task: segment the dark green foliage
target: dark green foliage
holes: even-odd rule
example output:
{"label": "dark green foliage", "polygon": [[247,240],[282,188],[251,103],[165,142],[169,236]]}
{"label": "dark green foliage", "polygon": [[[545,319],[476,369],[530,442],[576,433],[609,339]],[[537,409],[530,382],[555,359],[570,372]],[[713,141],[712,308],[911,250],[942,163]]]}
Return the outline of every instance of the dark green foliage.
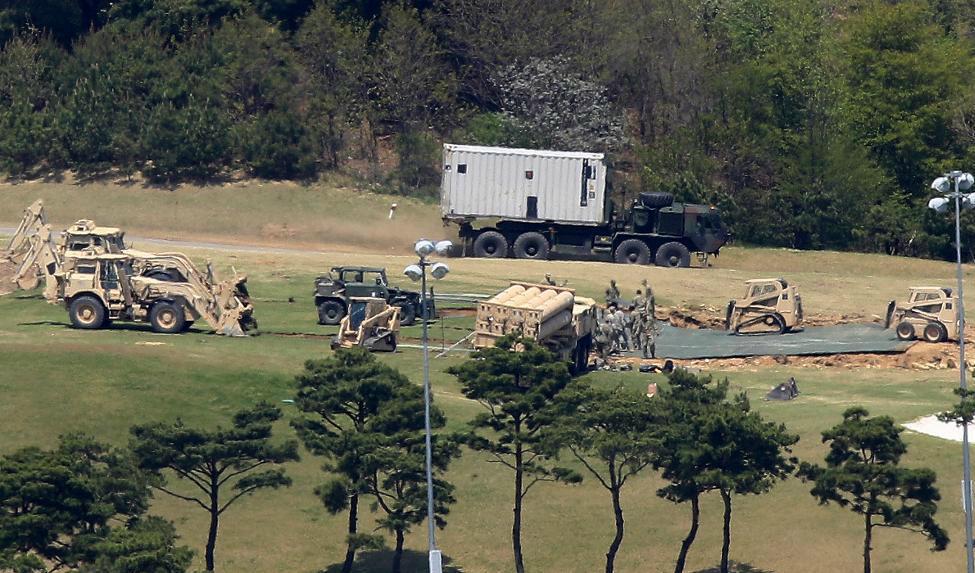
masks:
{"label": "dark green foliage", "polygon": [[[871,417],[863,407],[851,407],[843,413],[843,422],[823,432],[823,442],[829,444],[825,467],[803,463],[800,472],[804,478],[814,482],[810,493],[824,505],[835,503],[864,517],[864,573],[871,573],[872,534],[875,527],[893,527],[921,533],[933,543],[933,550],[944,550],[949,541],[948,535],[934,520],[940,493],[935,486],[936,476],[929,468],[904,468],[899,466],[901,458],[908,450],[900,435],[902,431],[889,416]],[[957,412],[944,414],[946,418],[965,417],[970,409],[964,403]]]}
{"label": "dark green foliage", "polygon": [[582,477],[570,470],[550,465],[548,461],[556,452],[544,432],[555,420],[550,411],[555,400],[571,380],[566,364],[544,347],[529,339],[509,336],[499,339],[494,347],[479,350],[465,363],[448,368],[447,372],[457,377],[465,396],[478,402],[486,409],[471,421],[472,431],[464,440],[473,450],[486,452],[493,460],[514,472],[514,522],[512,530],[512,540],[516,571],[524,573],[524,566],[521,539],[523,500],[532,487],[541,482],[549,481],[578,482]]}
{"label": "dark green foliage", "polygon": [[[261,489],[290,487],[291,481],[281,464],[299,459],[296,442],[272,443],[272,424],[281,417],[281,411],[276,407],[264,402],[234,414],[232,427],[212,430],[189,428],[179,420],[174,423],[156,423],[131,427],[132,438],[131,449],[141,467],[157,476],[152,486],[176,498],[196,505],[209,514],[210,524],[205,553],[207,571],[214,571],[214,555],[220,516],[236,501]],[[182,487],[173,488],[166,478],[167,474],[188,485],[192,492],[187,494]]]}
{"label": "dark green foliage", "polygon": [[439,143],[431,134],[421,131],[408,131],[397,136],[396,147],[400,162],[396,172],[397,186],[400,193],[406,195],[435,195],[440,181],[440,174],[436,166],[439,161],[441,150]]}
{"label": "dark green foliage", "polygon": [[659,415],[656,401],[652,401],[644,394],[619,387],[612,389],[598,389],[577,381],[559,395],[551,414],[555,420],[554,426],[548,433],[548,438],[554,442],[553,447],[565,447],[610,494],[614,514],[615,536],[606,554],[606,573],[613,573],[616,555],[622,543],[624,534],[624,521],[621,500],[621,490],[629,478],[636,475],[651,464],[656,444]]}
{"label": "dark green foliage", "polygon": [[294,179],[310,177],[315,171],[316,142],[307,128],[307,119],[285,109],[275,109],[256,118],[242,129],[239,134],[243,158],[254,176],[272,179]]}
{"label": "dark green foliage", "polygon": [[147,164],[145,173],[154,180],[169,181],[185,178],[206,178],[219,174],[230,161],[231,140],[228,123],[223,111],[209,101],[190,97],[186,104],[178,107],[170,102],[163,103],[151,111],[146,122],[143,142]]}
{"label": "dark green foliage", "polygon": [[158,518],[144,516],[150,502],[147,478],[126,454],[99,443],[84,435],[62,436],[56,449],[48,451],[32,448],[22,449],[0,459],[0,568],[19,572],[48,571],[51,567],[110,573],[136,570],[121,563],[114,566],[120,542],[127,545],[126,553],[141,564],[140,571],[183,572],[188,566],[191,554],[187,549],[175,546],[176,538],[171,524]]}
{"label": "dark green foliage", "polygon": [[[292,422],[306,448],[327,459],[323,469],[334,477],[314,490],[327,511],[333,514],[348,510],[348,547],[342,572],[351,571],[357,549],[381,546],[382,539],[358,531],[358,509],[361,496],[375,499],[375,509],[381,509],[385,515],[379,521],[379,526],[396,534],[395,563],[399,563],[405,535],[412,526],[424,519],[426,510],[423,429],[423,392],[398,371],[381,363],[365,349],[357,347],[339,351],[329,359],[306,362],[304,371],[296,377],[298,389],[295,404],[306,416]],[[437,436],[434,442],[436,513],[444,515],[452,501],[452,487],[441,475],[458,450],[450,440]],[[431,407],[431,425],[438,428],[444,426],[444,417],[439,408]]]}

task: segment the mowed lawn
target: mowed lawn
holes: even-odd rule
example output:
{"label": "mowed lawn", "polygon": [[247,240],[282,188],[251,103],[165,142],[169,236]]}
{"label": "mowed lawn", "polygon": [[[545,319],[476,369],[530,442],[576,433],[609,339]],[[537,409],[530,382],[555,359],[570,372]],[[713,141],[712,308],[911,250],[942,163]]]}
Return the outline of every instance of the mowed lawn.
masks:
{"label": "mowed lawn", "polygon": [[[291,381],[305,360],[329,355],[327,336],[289,336],[282,333],[328,334],[332,330],[316,325],[311,299],[312,277],[328,265],[358,262],[387,265],[393,274],[410,261],[409,256],[347,253],[295,255],[189,251],[195,259],[211,256],[224,277],[232,265],[247,274],[263,335],[231,340],[197,330],[180,336],[155,335],[141,327],[117,326],[108,331],[88,332],[68,329],[66,311],[27,293],[0,296],[0,418],[3,422],[3,452],[27,445],[51,446],[62,432],[84,431],[121,446],[132,424],[181,418],[189,424],[225,425],[236,410],[263,399],[282,405],[288,419],[294,416]],[[587,263],[455,260],[451,276],[436,287],[450,292],[491,292],[511,279],[538,280],[545,271],[568,280],[584,294],[599,295],[611,275],[625,288],[636,288],[641,277],[649,277],[663,302],[719,304],[734,294],[725,292],[750,276],[788,276],[801,283],[809,312],[835,298],[839,312],[868,312],[911,284],[947,281],[952,267],[943,263],[846,254],[730,249],[715,268],[678,271]],[[838,422],[843,409],[856,403],[904,422],[950,405],[957,374],[947,371],[867,370],[804,370],[784,367],[751,372],[714,373],[731,379],[734,388],[748,391],[756,408],[802,436],[795,453],[804,459],[821,462],[820,431]],[[345,518],[327,514],[311,492],[324,478],[320,460],[304,452],[302,462],[289,465],[294,487],[248,498],[226,512],[217,551],[218,570],[229,572],[313,572],[330,568],[342,559]],[[844,509],[819,506],[808,493],[809,485],[795,480],[781,484],[768,496],[736,499],[732,558],[766,572],[856,571],[860,566],[861,520]],[[524,540],[528,568],[533,571],[590,573],[599,570],[613,530],[608,496],[592,479],[577,487],[541,483],[527,499]],[[468,572],[510,571],[511,474],[468,451],[449,472],[458,500],[438,541],[450,562]],[[892,530],[879,530],[875,538],[876,572],[938,572],[958,570],[964,558],[960,503],[961,447],[925,436],[905,434],[910,447],[905,464],[936,468],[944,497],[940,518],[954,541],[945,553],[931,553],[923,537]],[[619,571],[665,571],[670,569],[688,524],[689,508],[668,503],[654,494],[662,482],[651,472],[630,483],[624,496],[627,536],[618,559]],[[445,368],[465,358],[460,354],[432,360],[436,401],[447,412],[450,430],[460,429],[480,408],[465,398]],[[702,529],[689,559],[691,572],[716,566],[720,549],[720,501],[715,495],[704,503]],[[184,503],[158,496],[152,510],[175,521],[185,542],[202,553],[206,522],[203,513]],[[768,403],[761,400],[767,388],[794,375],[804,393],[793,403]],[[409,348],[382,358],[420,384],[421,352]],[[654,378],[642,373],[590,373],[594,384],[628,384],[641,389]],[[413,554],[407,570],[422,571],[425,536],[423,527],[407,539]],[[436,344],[469,324],[469,319],[451,318],[430,328]],[[388,571],[388,554],[363,555],[361,571]],[[293,436],[286,420],[277,427],[280,440]],[[373,527],[367,510],[362,530]],[[404,335],[419,336],[414,326]]]}

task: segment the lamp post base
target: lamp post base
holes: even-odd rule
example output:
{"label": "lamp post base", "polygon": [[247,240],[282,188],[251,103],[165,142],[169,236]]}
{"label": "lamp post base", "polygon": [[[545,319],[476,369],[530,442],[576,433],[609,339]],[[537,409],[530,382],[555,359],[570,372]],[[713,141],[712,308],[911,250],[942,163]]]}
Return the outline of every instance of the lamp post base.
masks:
{"label": "lamp post base", "polygon": [[442,555],[440,550],[431,550],[429,553],[429,573],[443,573],[442,562]]}

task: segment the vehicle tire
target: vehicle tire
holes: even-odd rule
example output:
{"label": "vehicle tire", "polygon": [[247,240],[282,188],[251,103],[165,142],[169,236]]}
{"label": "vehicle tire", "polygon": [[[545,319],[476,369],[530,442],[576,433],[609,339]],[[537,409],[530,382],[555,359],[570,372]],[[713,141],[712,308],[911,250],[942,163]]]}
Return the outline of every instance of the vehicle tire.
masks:
{"label": "vehicle tire", "polygon": [[412,326],[416,321],[416,308],[413,303],[408,302],[399,306],[400,312],[400,324],[403,326]]}
{"label": "vehicle tire", "polygon": [[947,338],[947,333],[945,327],[941,324],[934,322],[930,322],[925,327],[923,331],[923,337],[926,342],[935,343],[944,342]]}
{"label": "vehicle tire", "polygon": [[644,207],[651,208],[656,208],[667,207],[673,204],[674,197],[671,193],[661,192],[645,192],[640,194],[640,202]]}
{"label": "vehicle tire", "polygon": [[896,328],[896,334],[898,339],[904,341],[910,341],[915,339],[915,334],[913,325],[907,322],[900,322]]}
{"label": "vehicle tire", "polygon": [[72,324],[75,328],[84,329],[101,329],[106,322],[106,310],[100,300],[92,296],[80,296],[72,301],[69,308],[69,316]]}
{"label": "vehicle tire", "polygon": [[485,231],[476,238],[473,245],[474,256],[484,258],[505,258],[508,253],[508,245],[507,241],[503,235],[496,231]]}
{"label": "vehicle tire", "polygon": [[318,305],[319,324],[328,325],[336,325],[340,323],[345,314],[345,307],[339,300],[330,299],[322,302]]}
{"label": "vehicle tire", "polygon": [[681,243],[677,242],[669,242],[658,248],[655,257],[655,263],[657,266],[673,268],[685,268],[690,266],[690,253],[687,247]]}
{"label": "vehicle tire", "polygon": [[154,304],[150,310],[149,317],[149,321],[153,331],[158,333],[173,334],[183,331],[185,323],[185,313],[181,304],[177,302],[170,302],[162,301]]}
{"label": "vehicle tire", "polygon": [[643,265],[648,264],[651,256],[651,251],[644,241],[637,239],[628,239],[621,242],[616,248],[614,252],[614,259],[617,263],[626,264],[638,264]]}
{"label": "vehicle tire", "polygon": [[549,252],[549,244],[545,236],[537,232],[527,232],[518,236],[514,242],[512,248],[513,253],[516,258],[523,259],[547,260]]}

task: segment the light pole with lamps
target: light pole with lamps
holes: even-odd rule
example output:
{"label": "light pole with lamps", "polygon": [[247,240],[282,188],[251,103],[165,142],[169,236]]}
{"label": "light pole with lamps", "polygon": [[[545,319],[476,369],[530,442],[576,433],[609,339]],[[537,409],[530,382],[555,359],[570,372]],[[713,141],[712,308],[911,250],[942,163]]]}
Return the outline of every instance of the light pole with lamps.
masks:
{"label": "light pole with lamps", "polygon": [[418,262],[405,268],[404,274],[414,281],[421,280],[421,308],[423,367],[423,378],[425,413],[425,458],[427,489],[427,504],[429,573],[442,573],[442,553],[436,548],[435,533],[434,498],[432,475],[432,443],[430,413],[431,403],[431,395],[429,367],[428,331],[429,306],[427,300],[426,271],[430,266],[430,275],[439,280],[448,274],[449,268],[445,263],[432,263],[426,258],[435,253],[442,256],[446,255],[453,245],[450,241],[440,241],[436,243],[422,238],[415,245],[415,251],[419,258]]}
{"label": "light pole with lamps", "polygon": [[[959,354],[960,388],[967,389],[965,351],[965,335],[964,330],[965,322],[963,296],[963,277],[961,253],[960,212],[962,208],[972,208],[975,204],[975,193],[969,194],[961,193],[971,188],[975,179],[971,174],[958,171],[952,171],[937,178],[930,186],[944,196],[930,199],[928,207],[940,213],[947,212],[952,198],[954,200],[955,214],[955,244],[956,248],[959,332]],[[963,499],[965,519],[967,566],[967,573],[975,573],[975,554],[973,554],[973,535],[971,475],[968,424],[962,424],[963,434]]]}

